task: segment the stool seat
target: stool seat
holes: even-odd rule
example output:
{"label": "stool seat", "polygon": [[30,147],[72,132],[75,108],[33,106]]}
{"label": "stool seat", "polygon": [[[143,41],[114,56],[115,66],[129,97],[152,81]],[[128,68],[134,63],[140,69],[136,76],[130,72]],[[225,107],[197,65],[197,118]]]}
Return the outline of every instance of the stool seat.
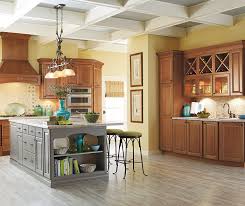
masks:
{"label": "stool seat", "polygon": [[107,130],[107,135],[118,135],[124,131],[120,129],[107,129],[106,132]]}
{"label": "stool seat", "polygon": [[119,135],[120,138],[140,138],[142,135],[142,133],[133,131],[124,131],[126,132],[121,132]]}

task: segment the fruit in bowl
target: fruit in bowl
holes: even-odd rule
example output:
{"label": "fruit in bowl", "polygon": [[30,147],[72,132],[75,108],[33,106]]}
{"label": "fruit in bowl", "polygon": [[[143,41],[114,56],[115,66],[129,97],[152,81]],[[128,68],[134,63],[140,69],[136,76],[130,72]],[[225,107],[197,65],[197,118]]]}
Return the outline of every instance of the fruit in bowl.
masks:
{"label": "fruit in bowl", "polygon": [[100,114],[101,113],[89,112],[84,115],[84,116],[87,121],[87,122],[92,123],[96,123],[99,118]]}
{"label": "fruit in bowl", "polygon": [[199,112],[197,113],[197,117],[200,118],[208,118],[210,115],[210,113],[209,113],[204,110],[205,111]]}

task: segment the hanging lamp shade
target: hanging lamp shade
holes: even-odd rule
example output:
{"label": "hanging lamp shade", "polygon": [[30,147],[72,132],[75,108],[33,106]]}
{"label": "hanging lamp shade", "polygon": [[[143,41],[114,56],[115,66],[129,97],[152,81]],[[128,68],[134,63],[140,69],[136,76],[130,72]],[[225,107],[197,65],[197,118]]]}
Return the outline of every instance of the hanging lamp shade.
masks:
{"label": "hanging lamp shade", "polygon": [[63,71],[57,70],[54,72],[54,74],[56,78],[65,77],[63,73]]}
{"label": "hanging lamp shade", "polygon": [[57,77],[54,72],[48,72],[45,76],[46,79],[56,79]]}
{"label": "hanging lamp shade", "polygon": [[62,71],[64,76],[66,77],[71,76],[75,76],[76,75],[74,70],[67,68],[66,68]]}

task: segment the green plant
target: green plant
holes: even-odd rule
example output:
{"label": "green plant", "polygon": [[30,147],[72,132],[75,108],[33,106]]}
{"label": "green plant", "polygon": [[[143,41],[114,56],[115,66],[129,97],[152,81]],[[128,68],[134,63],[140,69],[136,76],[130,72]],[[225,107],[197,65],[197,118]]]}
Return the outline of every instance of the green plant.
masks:
{"label": "green plant", "polygon": [[69,85],[63,86],[54,85],[50,86],[51,91],[55,94],[58,99],[64,99],[66,98],[69,93],[70,95],[70,87]]}

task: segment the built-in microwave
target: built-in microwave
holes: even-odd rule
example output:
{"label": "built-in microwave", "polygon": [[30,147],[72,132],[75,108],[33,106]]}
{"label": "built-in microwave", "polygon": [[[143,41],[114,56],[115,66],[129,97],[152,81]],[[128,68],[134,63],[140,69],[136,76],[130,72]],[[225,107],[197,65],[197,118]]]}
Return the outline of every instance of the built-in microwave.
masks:
{"label": "built-in microwave", "polygon": [[81,115],[86,113],[88,112],[92,112],[92,111],[91,107],[82,107],[78,108],[68,108],[68,110],[71,114],[71,117],[81,117]]}
{"label": "built-in microwave", "polygon": [[70,107],[91,107],[92,105],[92,90],[91,88],[75,87],[73,88],[71,88],[71,92],[70,93],[67,97],[67,106]]}

